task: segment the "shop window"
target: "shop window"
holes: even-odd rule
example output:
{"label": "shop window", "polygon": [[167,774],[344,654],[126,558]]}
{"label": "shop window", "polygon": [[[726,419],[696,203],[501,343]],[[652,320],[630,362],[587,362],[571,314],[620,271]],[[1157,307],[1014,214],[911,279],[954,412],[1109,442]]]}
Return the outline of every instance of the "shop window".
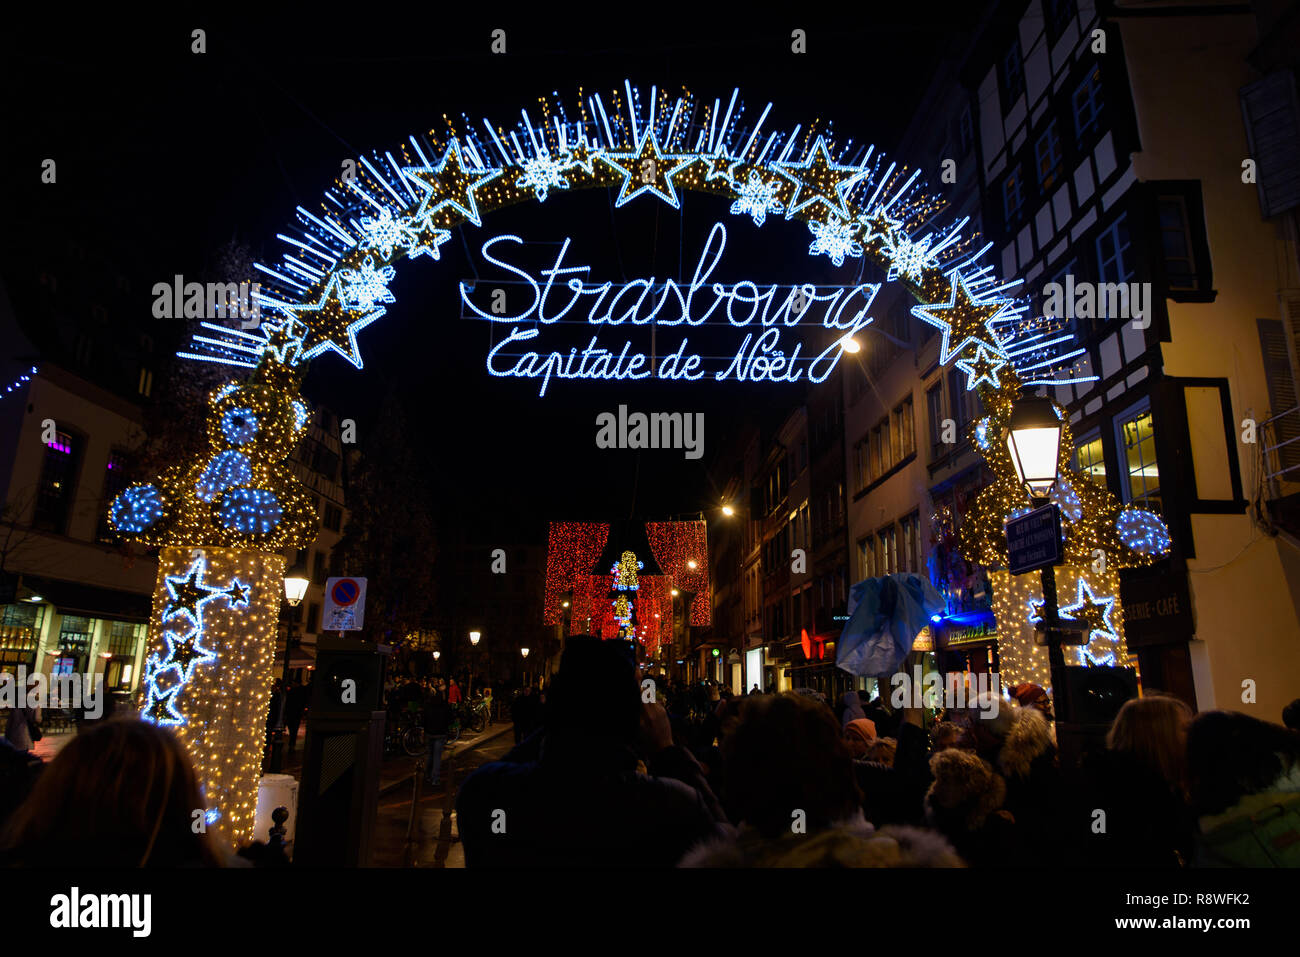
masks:
{"label": "shop window", "polygon": [[108,630],[106,651],[112,655],[135,656],[137,642],[143,626],[135,623],[114,621],[108,623]]}
{"label": "shop window", "polygon": [[88,617],[65,615],[62,619],[57,649],[75,662],[78,667],[85,666],[93,636],[94,620]]}
{"label": "shop window", "polygon": [[46,605],[25,602],[0,606],[0,672],[16,673],[18,665],[25,665],[30,672],[36,665],[36,653],[44,623]]}

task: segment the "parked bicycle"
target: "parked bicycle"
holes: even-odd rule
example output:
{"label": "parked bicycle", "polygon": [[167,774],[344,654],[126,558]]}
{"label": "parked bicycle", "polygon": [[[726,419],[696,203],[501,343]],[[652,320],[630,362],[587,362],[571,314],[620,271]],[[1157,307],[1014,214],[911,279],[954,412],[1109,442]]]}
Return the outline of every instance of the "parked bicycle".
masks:
{"label": "parked bicycle", "polygon": [[477,734],[485,730],[488,722],[488,705],[480,698],[471,703],[463,703],[453,706],[453,711],[446,738],[448,744],[456,742],[464,731]]}
{"label": "parked bicycle", "polygon": [[390,716],[386,726],[384,745],[386,753],[395,753],[400,750],[411,756],[422,754],[427,750],[426,734],[419,715],[404,714],[395,719]]}

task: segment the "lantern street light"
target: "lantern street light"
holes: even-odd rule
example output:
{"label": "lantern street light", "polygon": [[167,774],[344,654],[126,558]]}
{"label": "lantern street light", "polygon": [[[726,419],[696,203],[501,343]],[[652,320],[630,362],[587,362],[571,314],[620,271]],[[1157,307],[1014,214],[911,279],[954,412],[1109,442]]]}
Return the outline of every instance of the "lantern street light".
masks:
{"label": "lantern street light", "polygon": [[[280,697],[276,723],[271,735],[269,764],[271,772],[278,773],[283,770],[284,758],[284,743],[287,730],[285,717],[289,686],[292,652],[300,646],[300,641],[295,634],[295,618],[291,614],[288,618],[281,682]],[[284,593],[287,604],[292,608],[297,608],[305,597],[310,581],[305,566],[299,561],[284,577]]]}
{"label": "lantern street light", "polygon": [[[1012,411],[1006,442],[1018,481],[1026,489],[1035,508],[1049,507],[1051,493],[1059,478],[1059,458],[1062,424],[1055,405],[1048,397],[1026,396],[1018,400]],[[1054,565],[1047,565],[1040,570],[1043,599],[1043,620],[1058,722],[1070,719]]]}
{"label": "lantern street light", "polygon": [[474,674],[473,673],[477,661],[476,649],[481,639],[481,632],[476,630],[469,631],[469,638],[471,645],[470,672],[467,684],[466,695],[467,698],[472,695]]}
{"label": "lantern street light", "polygon": [[1013,410],[1008,429],[1007,445],[1016,473],[1017,479],[1028,491],[1032,498],[1046,500],[1057,480],[1059,450],[1062,427],[1054,405],[1049,399],[1038,397],[1026,397],[1017,402]]}

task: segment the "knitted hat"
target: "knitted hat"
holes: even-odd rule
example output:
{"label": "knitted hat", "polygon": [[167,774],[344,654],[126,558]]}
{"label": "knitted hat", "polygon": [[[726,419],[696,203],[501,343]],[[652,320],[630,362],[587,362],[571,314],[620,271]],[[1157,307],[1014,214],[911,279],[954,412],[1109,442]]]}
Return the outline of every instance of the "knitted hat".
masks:
{"label": "knitted hat", "polygon": [[1049,697],[1046,691],[1040,686],[1031,682],[1024,682],[1014,686],[1011,690],[1011,694],[1022,707],[1027,707],[1039,701]]}

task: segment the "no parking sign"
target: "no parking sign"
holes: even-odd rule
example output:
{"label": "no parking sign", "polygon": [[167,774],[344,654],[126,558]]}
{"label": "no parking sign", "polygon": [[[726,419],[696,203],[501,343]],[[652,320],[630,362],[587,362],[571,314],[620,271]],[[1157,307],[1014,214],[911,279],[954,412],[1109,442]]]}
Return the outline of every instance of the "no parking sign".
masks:
{"label": "no parking sign", "polygon": [[362,577],[337,577],[327,579],[325,590],[325,600],[321,625],[322,631],[340,631],[361,630],[363,626],[365,598],[367,579]]}

